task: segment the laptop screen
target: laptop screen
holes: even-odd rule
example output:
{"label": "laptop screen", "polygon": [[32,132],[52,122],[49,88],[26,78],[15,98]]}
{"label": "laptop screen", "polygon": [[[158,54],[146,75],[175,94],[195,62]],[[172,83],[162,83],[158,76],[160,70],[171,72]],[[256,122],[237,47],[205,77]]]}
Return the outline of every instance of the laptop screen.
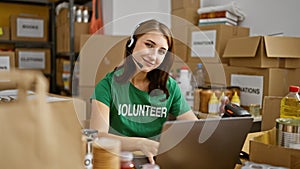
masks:
{"label": "laptop screen", "polygon": [[207,169],[223,169],[221,168],[227,169],[234,168],[236,163],[238,162],[240,152],[242,148],[247,135],[251,128],[253,121],[253,117],[234,117],[230,118],[220,118],[202,119],[195,121],[169,121],[164,124],[160,139],[160,144],[157,157],[156,158],[156,163],[163,169],[172,169],[176,168],[181,169],[196,169],[200,168]]}

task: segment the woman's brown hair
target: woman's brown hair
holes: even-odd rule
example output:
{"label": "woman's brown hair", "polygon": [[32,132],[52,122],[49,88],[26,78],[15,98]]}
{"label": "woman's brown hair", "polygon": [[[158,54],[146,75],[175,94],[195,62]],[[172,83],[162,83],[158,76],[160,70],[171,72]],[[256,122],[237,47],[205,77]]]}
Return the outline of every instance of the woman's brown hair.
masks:
{"label": "woman's brown hair", "polygon": [[149,94],[155,89],[160,89],[165,93],[168,99],[169,93],[167,87],[167,83],[169,76],[169,72],[172,66],[174,60],[173,49],[173,39],[172,34],[170,30],[167,26],[160,22],[156,20],[152,19],[153,20],[148,20],[140,23],[137,27],[132,35],[129,39],[126,44],[125,57],[125,63],[116,69],[124,68],[123,74],[119,76],[115,76],[116,82],[123,83],[128,82],[133,75],[136,71],[136,66],[133,60],[132,53],[136,43],[137,39],[143,35],[151,31],[159,31],[164,35],[167,40],[168,46],[168,50],[163,61],[159,67],[147,73],[147,77],[150,82],[148,90]]}

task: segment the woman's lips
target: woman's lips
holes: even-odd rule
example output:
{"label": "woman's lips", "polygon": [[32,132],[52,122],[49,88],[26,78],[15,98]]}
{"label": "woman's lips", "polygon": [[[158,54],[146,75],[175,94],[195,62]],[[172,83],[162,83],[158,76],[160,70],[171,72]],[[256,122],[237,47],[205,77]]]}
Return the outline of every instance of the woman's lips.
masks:
{"label": "woman's lips", "polygon": [[143,58],[142,58],[145,63],[149,66],[153,66],[155,64],[151,62]]}

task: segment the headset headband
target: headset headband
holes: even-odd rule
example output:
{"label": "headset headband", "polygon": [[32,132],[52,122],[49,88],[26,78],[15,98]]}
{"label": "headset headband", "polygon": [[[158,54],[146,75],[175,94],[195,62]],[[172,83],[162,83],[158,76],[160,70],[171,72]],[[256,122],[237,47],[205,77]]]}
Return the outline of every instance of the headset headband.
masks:
{"label": "headset headband", "polygon": [[131,47],[132,46],[134,42],[134,38],[133,37],[135,32],[140,25],[139,23],[135,28],[131,36],[130,37],[130,44],[129,42],[128,47]]}

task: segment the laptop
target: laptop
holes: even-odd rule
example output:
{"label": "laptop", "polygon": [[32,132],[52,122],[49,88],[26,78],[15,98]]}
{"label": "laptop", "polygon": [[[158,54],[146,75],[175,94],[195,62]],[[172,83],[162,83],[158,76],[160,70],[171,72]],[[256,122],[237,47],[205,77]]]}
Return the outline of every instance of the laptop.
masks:
{"label": "laptop", "polygon": [[156,163],[163,169],[233,169],[239,160],[239,156],[248,133],[250,131],[253,121],[253,117],[230,117],[228,118],[221,118],[201,119],[197,121],[169,121],[164,124],[160,140],[160,144],[156,158]]}

